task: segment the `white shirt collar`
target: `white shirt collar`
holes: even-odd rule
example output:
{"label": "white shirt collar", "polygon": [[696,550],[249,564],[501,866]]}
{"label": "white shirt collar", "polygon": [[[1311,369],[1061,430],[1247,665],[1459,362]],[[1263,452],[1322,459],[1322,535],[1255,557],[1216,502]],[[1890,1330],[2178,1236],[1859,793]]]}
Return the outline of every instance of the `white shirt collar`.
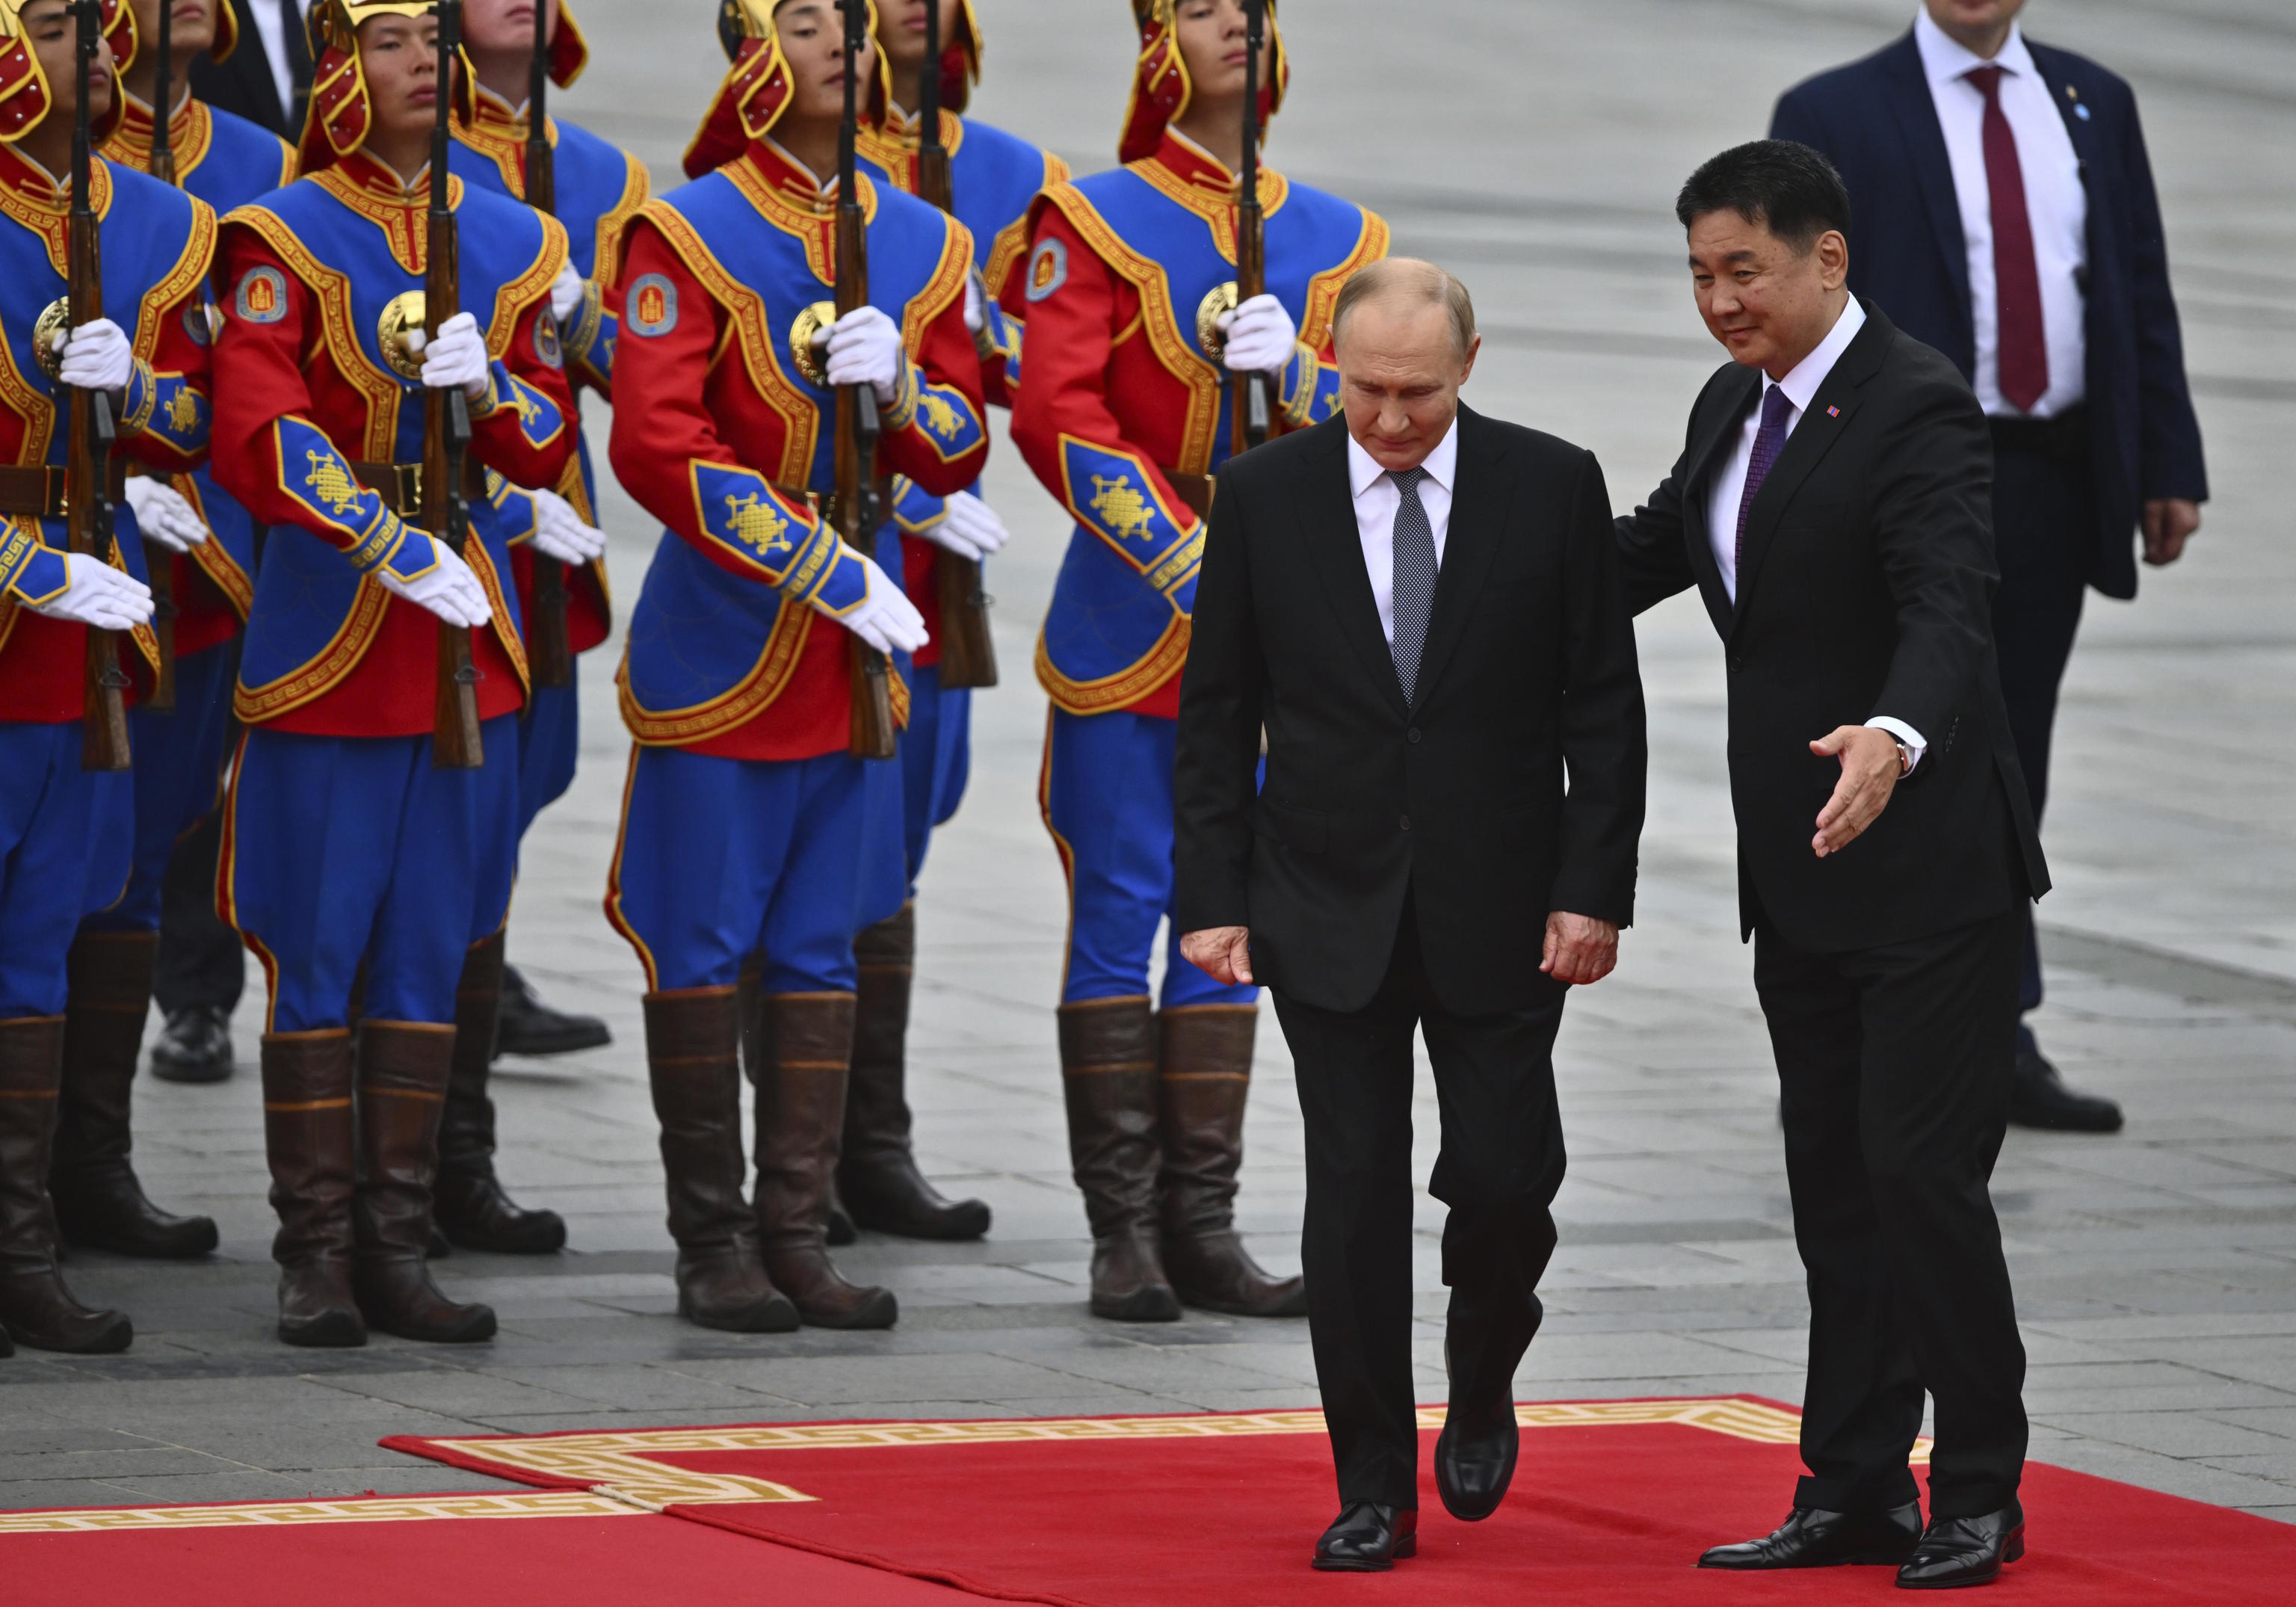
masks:
{"label": "white shirt collar", "polygon": [[2021,28],[2013,22],[2004,48],[1991,61],[1985,61],[1945,33],[1935,22],[1925,7],[1918,12],[1914,26],[1915,37],[1926,78],[1932,90],[1965,77],[1971,70],[1988,66],[1998,66],[2010,75],[2038,78],[2038,70],[2022,38]]}
{"label": "white shirt collar", "polygon": [[[1454,492],[1457,451],[1457,424],[1456,416],[1450,427],[1420,466],[1425,471],[1427,478],[1447,492]],[[1350,434],[1348,439],[1349,464],[1352,495],[1358,498],[1389,471],[1377,463]]]}
{"label": "white shirt collar", "polygon": [[[1828,375],[1867,319],[1856,296],[1850,296],[1829,334],[1775,386],[1784,391],[1797,414],[1805,413]],[[1769,382],[1765,375],[1765,396]]]}

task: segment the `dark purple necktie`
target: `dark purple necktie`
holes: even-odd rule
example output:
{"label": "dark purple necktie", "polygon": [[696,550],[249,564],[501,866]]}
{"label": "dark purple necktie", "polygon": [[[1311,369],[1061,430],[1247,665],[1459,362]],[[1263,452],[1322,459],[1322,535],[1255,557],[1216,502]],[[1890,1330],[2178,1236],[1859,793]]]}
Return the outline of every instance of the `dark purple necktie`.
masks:
{"label": "dark purple necktie", "polygon": [[1780,385],[1767,385],[1763,398],[1759,427],[1755,440],[1738,511],[1733,572],[1742,569],[1745,537],[1751,510],[1787,438],[1789,415],[1794,405]]}
{"label": "dark purple necktie", "polygon": [[1981,141],[1988,193],[1997,290],[1997,331],[1999,389],[2005,401],[2027,414],[2049,389],[2049,365],[2035,248],[2018,148],[1998,95],[2003,69],[1988,65],[1964,75],[1984,97]]}

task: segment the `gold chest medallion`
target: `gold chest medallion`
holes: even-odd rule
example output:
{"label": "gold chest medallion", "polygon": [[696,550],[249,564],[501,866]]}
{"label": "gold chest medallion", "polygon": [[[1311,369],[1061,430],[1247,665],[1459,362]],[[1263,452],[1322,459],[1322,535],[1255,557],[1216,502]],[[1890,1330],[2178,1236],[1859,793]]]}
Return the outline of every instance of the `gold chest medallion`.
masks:
{"label": "gold chest medallion", "polygon": [[39,367],[52,383],[60,381],[62,359],[57,349],[57,337],[69,332],[70,322],[69,299],[59,298],[44,309],[37,320],[33,334],[34,351]]}
{"label": "gold chest medallion", "polygon": [[826,349],[815,345],[816,336],[833,326],[837,318],[834,302],[824,300],[808,305],[798,316],[791,325],[789,340],[790,356],[798,372],[813,385],[827,389]]}
{"label": "gold chest medallion", "polygon": [[1196,310],[1195,329],[1200,347],[1216,368],[1223,365],[1226,333],[1218,326],[1218,320],[1239,305],[1239,287],[1236,282],[1230,281],[1215,286],[1206,294]]}
{"label": "gold chest medallion", "polygon": [[423,359],[408,345],[408,332],[423,329],[426,322],[427,299],[423,291],[409,291],[398,295],[387,304],[379,321],[377,337],[380,350],[390,369],[410,384],[421,382]]}

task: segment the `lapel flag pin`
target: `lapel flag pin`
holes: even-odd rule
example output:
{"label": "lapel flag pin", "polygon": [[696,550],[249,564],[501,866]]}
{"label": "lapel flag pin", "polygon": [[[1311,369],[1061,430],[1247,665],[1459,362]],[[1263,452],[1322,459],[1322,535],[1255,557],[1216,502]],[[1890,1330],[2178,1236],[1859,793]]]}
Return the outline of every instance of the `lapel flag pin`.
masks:
{"label": "lapel flag pin", "polygon": [[1839,406],[1829,406],[1827,412],[1828,416],[1832,418],[1839,418],[1841,412]]}

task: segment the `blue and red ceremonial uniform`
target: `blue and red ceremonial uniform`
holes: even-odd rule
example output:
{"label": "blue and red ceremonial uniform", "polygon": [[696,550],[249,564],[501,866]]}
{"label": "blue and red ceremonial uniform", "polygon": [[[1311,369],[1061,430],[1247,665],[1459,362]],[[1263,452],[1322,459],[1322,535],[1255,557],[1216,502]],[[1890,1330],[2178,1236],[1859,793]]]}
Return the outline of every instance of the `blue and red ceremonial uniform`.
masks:
{"label": "blue and red ceremonial uniform", "polygon": [[[940,138],[948,153],[952,209],[974,240],[974,269],[982,287],[986,326],[975,335],[984,395],[991,404],[1009,407],[1020,381],[1023,320],[1002,308],[998,298],[1027,250],[1028,209],[1038,193],[1071,176],[1064,161],[997,127],[943,111]],[[971,690],[940,686],[941,620],[936,575],[940,549],[921,533],[945,518],[944,500],[903,477],[894,485],[893,519],[901,530],[904,588],[924,619],[932,639],[915,655],[910,681],[911,713],[902,745],[906,856],[912,891],[932,831],[955,815],[968,781]],[[913,195],[917,191],[918,119],[895,112],[861,133],[857,152],[873,173]]]}
{"label": "blue and red ceremonial uniform", "polygon": [[[1039,802],[1070,879],[1073,918],[1062,1003],[1144,996],[1159,922],[1169,914],[1172,893],[1172,770],[1177,705],[1210,481],[1230,453],[1233,385],[1201,333],[1234,295],[1236,176],[1200,148],[1168,128],[1150,157],[1046,192],[1030,212],[1030,252],[1003,290],[1005,308],[1028,321],[1027,379],[1013,405],[1013,438],[1031,467],[1077,521],[1036,654],[1037,677],[1052,698]],[[1300,339],[1275,397],[1278,428],[1301,428],[1338,410],[1338,379],[1328,332],[1339,290],[1351,274],[1386,253],[1388,229],[1375,215],[1261,167],[1267,287],[1293,317]],[[1163,1005],[1249,1002],[1254,989],[1222,987],[1179,956],[1173,930]]]}
{"label": "blue and red ceremonial uniform", "polygon": [[[67,1003],[66,955],[82,919],[120,899],[134,855],[135,776],[81,768],[86,627],[39,615],[25,605],[54,597],[66,585],[67,523],[13,497],[0,521],[0,1019],[59,1016]],[[193,335],[216,245],[216,216],[203,202],[142,175],[98,160],[93,168],[90,201],[101,224],[104,307],[132,339],[135,363],[118,417],[119,450],[144,468],[164,474],[190,471],[208,452],[210,422],[209,348]],[[34,330],[43,313],[66,296],[68,192],[9,145],[0,152],[0,334],[9,360],[0,370],[0,465],[62,472],[70,437],[62,391],[51,388],[34,350]],[[142,692],[158,661],[156,638],[142,627],[121,641],[121,660]],[[122,504],[118,562],[128,573],[144,578],[143,546]]]}
{"label": "blue and red ceremonial uniform", "polygon": [[[383,335],[405,322],[425,285],[428,194],[361,150],[228,216],[221,246],[217,463],[225,487],[270,528],[246,635],[235,710],[248,728],[232,784],[218,880],[218,908],[263,963],[271,988],[270,1031],[283,1034],[345,1027],[357,967],[367,961],[366,1016],[389,1021],[451,1023],[466,949],[504,924],[514,869],[519,794],[516,717],[529,676],[501,521],[475,516],[464,559],[490,598],[492,621],[472,635],[486,763],[476,770],[442,769],[430,763],[439,621],[383,587],[378,571],[418,578],[436,562],[415,513],[364,482],[422,458],[425,391]],[[572,405],[547,292],[567,258],[563,228],[504,197],[454,181],[448,192],[461,230],[461,303],[478,316],[493,358],[487,396],[472,407],[474,457],[504,480],[533,488],[558,485],[573,452]]]}
{"label": "blue and red ceremonial uniform", "polygon": [[[586,386],[611,402],[614,352],[619,337],[620,299],[613,279],[621,234],[648,198],[649,179],[644,164],[594,134],[554,117],[547,125],[554,154],[554,215],[568,230],[570,263],[588,283],[581,307],[560,331],[568,375],[577,392]],[[520,827],[521,837],[540,810],[565,792],[575,775],[579,738],[578,687],[571,682],[563,687],[533,686],[519,730],[521,760]],[[474,83],[474,102],[469,116],[457,116],[449,168],[463,181],[523,201],[528,114]],[[611,594],[602,559],[567,577],[569,644],[576,655],[603,644],[611,631]],[[532,499],[512,488],[496,511],[504,523],[523,619],[533,618]],[[598,523],[595,469],[578,417],[574,459],[554,488],[588,523]]]}
{"label": "blue and red ceremonial uniform", "polygon": [[[762,138],[721,166],[646,207],[627,234],[619,282],[624,298],[611,461],[622,486],[667,525],[633,614],[619,682],[622,713],[636,742],[606,905],[609,918],[637,950],[653,993],[734,986],[745,956],[763,947],[767,994],[852,992],[854,932],[897,911],[906,897],[898,766],[851,758],[849,634],[811,603],[847,612],[864,600],[866,574],[816,506],[833,489],[834,394],[806,373],[796,355],[811,328],[833,321],[835,193]],[[903,327],[907,362],[894,404],[883,410],[881,466],[942,496],[973,483],[988,449],[979,359],[963,315],[972,242],[955,220],[862,175],[857,188],[866,221],[871,301]],[[899,542],[887,537],[873,555],[898,585]]]}
{"label": "blue and red ceremonial uniform", "polygon": [[[166,869],[178,840],[217,807],[232,737],[232,701],[237,665],[235,644],[252,601],[257,562],[255,521],[202,466],[165,477],[209,526],[211,538],[187,553],[170,556],[175,600],[176,709],[164,714],[140,708],[131,713],[136,818],[132,873],[121,900],[88,922],[95,931],[158,931]],[[292,180],[295,165],[292,149],[257,124],[187,99],[171,119],[170,135],[178,184],[220,216]],[[140,173],[148,171],[154,132],[151,109],[124,95],[121,121],[102,149],[107,160]],[[181,316],[184,332],[197,345],[211,346],[216,320],[205,286]],[[141,546],[134,511],[123,503],[117,516],[119,537]]]}

